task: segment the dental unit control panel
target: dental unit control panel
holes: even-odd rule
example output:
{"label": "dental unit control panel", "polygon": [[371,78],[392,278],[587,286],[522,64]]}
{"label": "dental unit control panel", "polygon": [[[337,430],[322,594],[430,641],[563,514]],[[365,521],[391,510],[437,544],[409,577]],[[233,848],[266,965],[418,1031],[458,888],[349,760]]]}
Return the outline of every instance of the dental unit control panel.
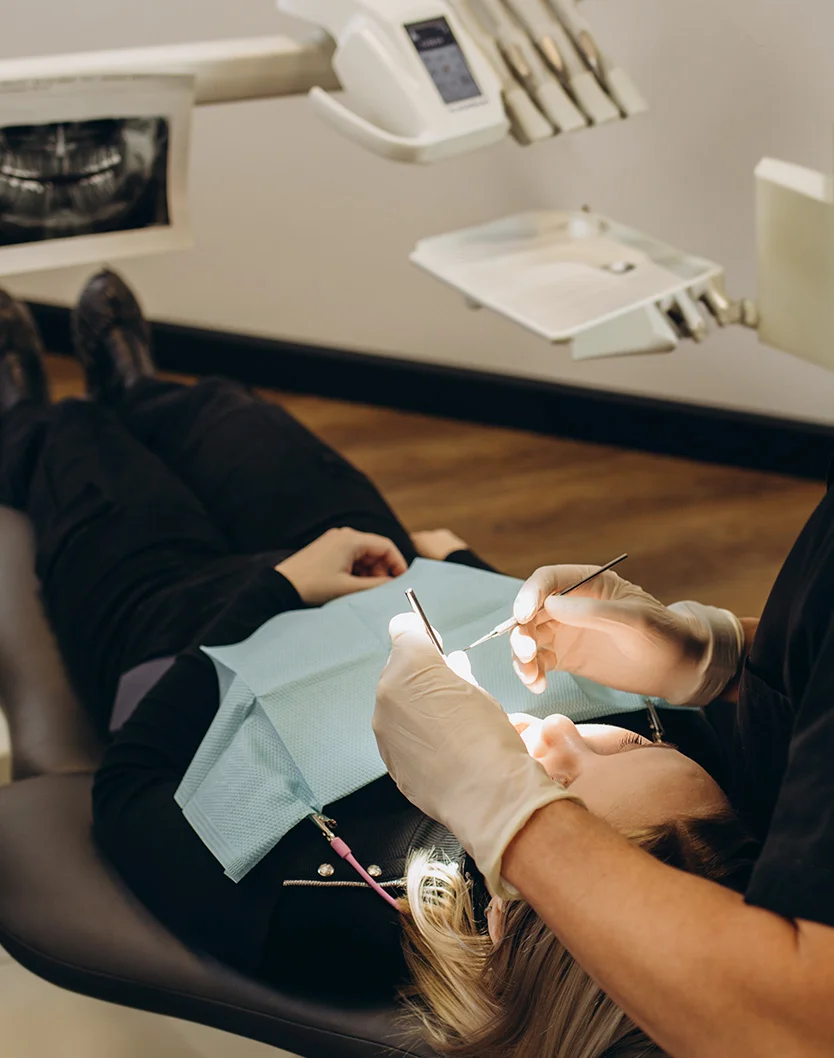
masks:
{"label": "dental unit control panel", "polygon": [[280,0],[280,10],[313,21],[329,32],[337,44],[331,65],[353,106],[349,106],[316,85],[308,94],[317,113],[344,136],[370,151],[392,160],[421,163],[433,162],[498,142],[506,136],[509,126],[502,100],[500,83],[492,67],[461,26],[452,10],[437,0]]}
{"label": "dental unit control panel", "polygon": [[279,10],[324,28],[336,44],[331,66],[353,108],[316,86],[308,94],[317,113],[341,134],[368,150],[392,160],[423,163],[437,161],[497,142],[509,132],[524,145],[640,113],[648,108],[629,76],[600,50],[590,25],[578,12],[575,0],[506,0],[409,0],[277,0]]}

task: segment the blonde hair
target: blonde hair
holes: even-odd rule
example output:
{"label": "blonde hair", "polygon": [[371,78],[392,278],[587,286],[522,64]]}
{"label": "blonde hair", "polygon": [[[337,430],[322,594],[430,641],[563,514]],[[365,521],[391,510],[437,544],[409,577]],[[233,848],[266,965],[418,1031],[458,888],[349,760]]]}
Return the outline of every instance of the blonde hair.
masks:
{"label": "blonde hair", "polygon": [[[427,850],[414,853],[408,863],[404,921],[406,957],[413,983],[405,995],[409,1013],[417,1015],[424,1037],[439,1054],[463,1058],[646,1058],[664,1054],[591,979],[528,904],[519,899],[505,904],[501,939],[496,946],[476,918],[471,885],[457,864],[440,860]],[[754,858],[753,843],[734,815],[728,812],[712,818],[677,820],[629,835],[630,840],[666,863],[735,888],[743,888]]]}

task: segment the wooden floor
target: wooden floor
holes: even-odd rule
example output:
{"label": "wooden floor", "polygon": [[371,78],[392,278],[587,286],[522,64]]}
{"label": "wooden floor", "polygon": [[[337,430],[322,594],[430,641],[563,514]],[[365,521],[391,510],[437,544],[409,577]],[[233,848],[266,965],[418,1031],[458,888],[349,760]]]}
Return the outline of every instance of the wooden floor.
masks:
{"label": "wooden floor", "polygon": [[[281,401],[298,418],[372,477],[409,530],[449,527],[498,568],[522,578],[539,565],[553,563],[602,563],[626,550],[630,556],[621,573],[667,602],[687,597],[727,607],[744,616],[759,614],[774,578],[795,537],[822,494],[822,485],[764,473],[726,468],[578,442],[323,399],[264,391],[266,397]],[[80,376],[73,362],[51,357],[49,367],[55,398],[82,392]]]}

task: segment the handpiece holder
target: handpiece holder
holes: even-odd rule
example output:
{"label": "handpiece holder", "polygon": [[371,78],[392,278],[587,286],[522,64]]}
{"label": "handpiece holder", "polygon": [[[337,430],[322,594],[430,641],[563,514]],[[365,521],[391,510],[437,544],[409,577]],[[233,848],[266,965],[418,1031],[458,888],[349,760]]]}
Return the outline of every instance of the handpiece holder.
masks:
{"label": "handpiece holder", "polygon": [[498,142],[507,135],[509,127],[496,74],[456,20],[456,15],[440,0],[279,0],[279,10],[314,22],[333,36],[336,46],[331,65],[352,106],[316,86],[308,94],[316,113],[345,137],[366,150],[393,161],[428,164]]}
{"label": "handpiece holder", "polygon": [[756,298],[731,299],[727,294],[723,266],[669,246],[652,237],[590,212],[543,211],[521,214],[473,228],[421,240],[411,255],[412,261],[461,292],[471,307],[488,307],[550,341],[570,347],[574,360],[675,350],[683,339],[705,340],[710,320],[719,326],[740,325],[756,330],[760,343],[834,371],[834,179],[828,174],[766,157],[755,170],[757,285]]}
{"label": "handpiece holder", "polygon": [[726,297],[723,270],[719,264],[677,249],[644,233],[589,211],[540,210],[517,214],[501,220],[421,240],[410,257],[413,262],[462,293],[471,306],[489,308],[549,341],[569,346],[576,360],[629,354],[673,351],[685,336],[701,341],[707,334],[706,311],[720,326],[741,321],[745,308]]}

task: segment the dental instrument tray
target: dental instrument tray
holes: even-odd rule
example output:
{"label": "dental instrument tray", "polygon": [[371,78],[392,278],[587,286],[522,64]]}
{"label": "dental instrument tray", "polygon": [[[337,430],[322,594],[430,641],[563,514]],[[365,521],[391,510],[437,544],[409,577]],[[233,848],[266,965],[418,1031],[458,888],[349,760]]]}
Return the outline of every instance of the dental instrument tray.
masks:
{"label": "dental instrument tray", "polygon": [[504,219],[420,240],[411,255],[412,262],[461,292],[473,306],[489,308],[554,343],[573,342],[575,358],[609,355],[612,341],[624,352],[672,351],[681,337],[704,338],[706,325],[696,304],[700,301],[720,324],[729,323],[732,308],[724,293],[724,275],[721,265],[676,249],[641,232],[591,212],[544,210],[515,214]]}

